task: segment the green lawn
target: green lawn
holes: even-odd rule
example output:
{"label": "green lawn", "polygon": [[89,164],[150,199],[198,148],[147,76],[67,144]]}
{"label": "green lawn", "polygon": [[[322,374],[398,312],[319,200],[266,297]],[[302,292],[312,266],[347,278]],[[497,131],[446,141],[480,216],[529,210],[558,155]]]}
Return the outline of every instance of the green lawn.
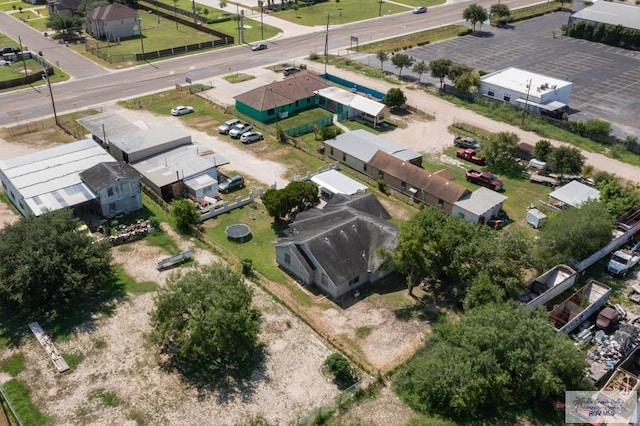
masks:
{"label": "green lawn", "polygon": [[20,7],[24,8],[23,9],[35,7],[32,4],[20,1],[3,1],[1,2],[0,3],[0,11],[9,11],[16,10]]}
{"label": "green lawn", "polygon": [[[324,2],[305,7],[301,7],[296,11],[292,9],[272,13],[272,15],[298,24],[310,26],[322,25],[326,25],[327,21],[327,13],[331,14],[330,21],[330,25],[336,25],[374,18],[379,16],[379,5],[377,1],[373,0],[342,0],[338,3],[332,2]],[[384,15],[410,11],[413,7],[387,3],[382,4],[382,14]]]}
{"label": "green lawn", "polygon": [[4,390],[17,413],[24,425],[39,425],[39,426],[51,424],[51,419],[40,412],[30,399],[29,390],[19,381],[15,379],[12,379],[2,385]]}

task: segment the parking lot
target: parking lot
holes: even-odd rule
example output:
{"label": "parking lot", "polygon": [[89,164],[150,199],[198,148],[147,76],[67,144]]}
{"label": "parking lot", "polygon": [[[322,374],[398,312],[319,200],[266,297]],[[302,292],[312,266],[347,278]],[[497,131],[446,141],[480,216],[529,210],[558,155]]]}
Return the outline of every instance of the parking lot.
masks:
{"label": "parking lot", "polygon": [[[570,81],[574,84],[570,100],[571,118],[577,120],[598,117],[615,124],[617,135],[630,134],[640,136],[640,127],[637,123],[637,112],[640,107],[640,53],[591,42],[561,36],[561,26],[568,22],[569,12],[558,12],[524,21],[514,23],[510,28],[497,28],[484,25],[476,34],[410,49],[404,52],[419,60],[430,61],[441,58],[449,58],[455,62],[467,64],[475,69],[490,72],[511,66]],[[374,53],[371,58],[360,54],[359,61],[373,66],[381,65]],[[383,66],[386,71],[398,73],[388,60]],[[438,81],[424,74],[422,80],[438,85]],[[403,75],[410,75],[410,71],[404,71]]]}

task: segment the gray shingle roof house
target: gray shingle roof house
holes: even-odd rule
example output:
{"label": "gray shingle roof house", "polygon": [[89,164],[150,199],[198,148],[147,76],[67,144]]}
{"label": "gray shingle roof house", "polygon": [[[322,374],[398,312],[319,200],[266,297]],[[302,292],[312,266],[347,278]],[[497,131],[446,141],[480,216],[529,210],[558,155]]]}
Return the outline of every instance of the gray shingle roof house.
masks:
{"label": "gray shingle roof house", "polygon": [[275,243],[277,264],[304,285],[314,285],[333,298],[337,298],[367,283],[373,283],[393,272],[390,268],[383,268],[382,258],[377,254],[378,247],[386,247],[392,250],[397,244],[397,227],[388,222],[390,215],[372,194],[349,196],[336,194],[323,209],[313,209],[298,214],[295,221],[289,225],[289,236]]}
{"label": "gray shingle roof house", "polygon": [[97,196],[102,215],[107,218],[115,216],[119,214],[125,214],[142,208],[142,203],[140,183],[141,176],[134,168],[123,162],[107,162],[100,163],[80,173],[80,178]]}
{"label": "gray shingle roof house", "polygon": [[374,179],[383,180],[387,186],[393,189],[431,206],[438,208],[451,215],[453,205],[470,192],[467,189],[452,181],[451,173],[445,170],[437,172],[430,172],[409,162],[404,161],[383,151],[377,151],[367,164],[367,174]]}
{"label": "gray shingle roof house", "polygon": [[86,12],[85,17],[85,25],[87,32],[95,38],[99,39],[104,38],[110,40],[115,40],[119,38],[131,37],[138,34],[138,15],[136,10],[123,4],[116,3],[112,3],[106,6],[98,6]]}

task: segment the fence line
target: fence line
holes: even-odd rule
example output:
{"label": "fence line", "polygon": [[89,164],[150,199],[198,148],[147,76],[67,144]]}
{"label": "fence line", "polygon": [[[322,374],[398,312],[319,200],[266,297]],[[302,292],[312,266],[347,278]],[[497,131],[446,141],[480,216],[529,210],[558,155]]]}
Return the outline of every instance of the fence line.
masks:
{"label": "fence line", "polygon": [[328,126],[332,124],[333,117],[328,115],[322,118],[294,127],[285,129],[284,132],[287,136],[291,137],[295,137],[306,134],[312,132],[314,127],[318,127],[320,128]]}
{"label": "fence line", "polygon": [[23,426],[24,424],[18,415],[10,400],[6,394],[2,386],[0,386],[0,395],[4,400],[12,413],[19,426]]}

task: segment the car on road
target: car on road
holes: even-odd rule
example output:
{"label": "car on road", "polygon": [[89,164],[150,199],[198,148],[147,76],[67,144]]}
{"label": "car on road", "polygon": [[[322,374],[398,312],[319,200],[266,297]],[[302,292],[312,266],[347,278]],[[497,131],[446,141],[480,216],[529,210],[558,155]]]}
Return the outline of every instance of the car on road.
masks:
{"label": "car on road", "polygon": [[426,13],[427,11],[427,7],[421,6],[423,7],[417,7],[413,9],[413,14],[417,14]]}
{"label": "car on road", "polygon": [[266,43],[258,43],[254,45],[251,48],[252,51],[258,51],[267,49],[267,47]]}
{"label": "car on road", "polygon": [[241,122],[241,120],[240,120],[236,118],[225,121],[222,125],[221,124],[218,128],[218,132],[221,134],[228,134],[231,129],[235,126]]}
{"label": "car on road", "polygon": [[248,132],[253,129],[253,126],[249,123],[238,123],[237,125],[232,128],[229,132],[229,136],[236,139],[240,138],[242,134]]}
{"label": "car on road", "polygon": [[231,191],[236,189],[240,189],[244,187],[244,180],[242,176],[237,175],[227,178],[220,183],[219,182],[218,188],[219,192],[223,193],[227,193]]}
{"label": "car on road", "polygon": [[287,67],[283,69],[283,74],[286,76],[288,76],[296,73],[300,71],[300,69],[295,67]]}
{"label": "car on road", "polygon": [[246,132],[241,135],[240,140],[242,143],[247,144],[262,140],[264,138],[263,137],[262,133],[254,131],[248,131],[250,132]]}
{"label": "car on road", "polygon": [[177,106],[171,110],[171,115],[175,116],[179,116],[187,114],[192,113],[194,112],[194,108],[191,106]]}

